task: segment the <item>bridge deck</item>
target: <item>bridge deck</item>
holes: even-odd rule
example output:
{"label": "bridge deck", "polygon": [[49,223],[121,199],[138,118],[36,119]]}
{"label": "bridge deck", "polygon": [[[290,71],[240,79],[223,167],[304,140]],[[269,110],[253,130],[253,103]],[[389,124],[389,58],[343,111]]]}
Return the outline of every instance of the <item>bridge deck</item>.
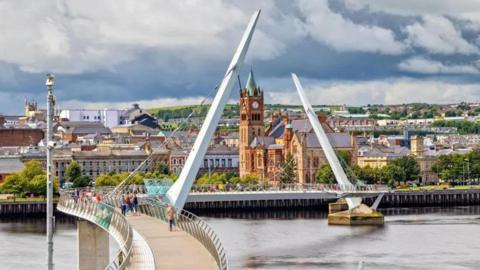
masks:
{"label": "bridge deck", "polygon": [[197,240],[186,233],[178,230],[170,232],[167,225],[161,221],[145,215],[138,216],[129,216],[128,220],[133,229],[143,237],[152,251],[155,262],[155,269],[192,269],[205,270],[218,269],[215,261],[208,252]]}

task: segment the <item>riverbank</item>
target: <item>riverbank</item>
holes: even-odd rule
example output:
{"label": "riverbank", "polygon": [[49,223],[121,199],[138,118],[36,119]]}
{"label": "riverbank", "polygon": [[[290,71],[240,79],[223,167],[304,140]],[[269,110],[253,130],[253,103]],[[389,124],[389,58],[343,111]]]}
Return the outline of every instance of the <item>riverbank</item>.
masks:
{"label": "riverbank", "polygon": [[[480,205],[480,189],[433,189],[429,190],[408,190],[394,191],[386,193],[381,202],[379,208],[407,207],[456,206]],[[332,202],[336,200],[325,196],[316,198],[285,198],[279,199],[267,196],[264,198],[258,196],[254,199],[244,200],[236,199],[217,201],[203,201],[187,202],[185,208],[190,211],[194,212],[199,211],[211,211],[227,209],[229,210],[258,209],[315,209],[328,210],[328,203]],[[376,197],[364,198],[364,202],[368,205],[372,205]]]}
{"label": "riverbank", "polygon": [[[440,206],[444,207],[455,206],[471,206],[480,205],[480,189],[465,189],[451,189],[399,190],[386,193],[381,202],[378,208],[413,207],[425,207]],[[184,208],[195,213],[222,210],[244,210],[267,209],[312,209],[324,211],[328,211],[328,203],[335,201],[334,196],[312,197],[309,196],[292,198],[279,198],[264,196],[258,196],[254,199],[242,200],[236,199],[232,197],[234,199],[228,200],[205,202],[188,202]],[[46,214],[46,202],[42,200],[31,200],[31,198],[21,199],[17,198],[15,202],[8,200],[0,200],[0,215],[26,216]],[[368,205],[373,204],[375,197],[364,198],[364,202]],[[54,207],[56,212],[56,201]]]}

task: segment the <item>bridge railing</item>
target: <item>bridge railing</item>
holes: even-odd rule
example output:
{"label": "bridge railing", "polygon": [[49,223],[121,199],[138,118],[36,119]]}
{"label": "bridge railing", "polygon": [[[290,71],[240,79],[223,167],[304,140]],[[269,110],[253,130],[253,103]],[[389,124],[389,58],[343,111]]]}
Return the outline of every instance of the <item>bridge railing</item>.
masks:
{"label": "bridge railing", "polygon": [[203,193],[226,192],[260,192],[303,191],[339,192],[385,192],[391,190],[385,185],[352,185],[348,186],[336,184],[276,184],[278,185],[264,184],[249,185],[239,184],[212,184],[208,185],[194,185],[191,190],[192,193]]}
{"label": "bridge railing", "polygon": [[[228,269],[228,259],[224,248],[218,236],[212,228],[207,223],[197,216],[185,210],[176,211],[175,218],[176,226],[198,240],[208,251],[215,260],[219,269],[224,270]],[[167,214],[167,204],[155,199],[147,199],[145,203],[140,204],[139,208],[142,213],[161,220],[168,223]]]}
{"label": "bridge railing", "polygon": [[126,218],[113,207],[103,202],[96,202],[94,197],[88,194],[93,191],[82,191],[81,193],[74,190],[66,190],[61,192],[61,196],[57,205],[57,209],[65,213],[82,218],[96,224],[109,233],[115,240],[118,244],[120,248],[114,259],[106,268],[109,270],[118,270],[129,269],[132,263],[132,257],[133,253],[132,249],[133,243],[133,231]]}

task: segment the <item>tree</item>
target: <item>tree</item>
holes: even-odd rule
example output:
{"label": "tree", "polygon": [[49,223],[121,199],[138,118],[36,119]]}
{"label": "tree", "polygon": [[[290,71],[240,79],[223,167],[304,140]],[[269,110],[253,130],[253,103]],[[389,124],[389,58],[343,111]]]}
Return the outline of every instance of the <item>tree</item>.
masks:
{"label": "tree", "polygon": [[297,165],[295,160],[292,154],[289,153],[282,164],[281,163],[280,182],[284,184],[287,183],[294,183],[296,179],[296,171]]}
{"label": "tree", "polygon": [[23,179],[27,181],[27,182],[31,180],[37,175],[46,173],[40,162],[36,160],[33,160],[29,161],[24,164],[24,168],[19,172],[19,176]]}
{"label": "tree", "polygon": [[89,185],[90,183],[90,178],[87,176],[78,176],[80,177],[76,177],[73,181],[73,183],[72,187],[76,188],[81,187],[85,187]]}
{"label": "tree", "polygon": [[26,194],[28,183],[25,178],[21,178],[19,174],[15,174],[7,176],[4,182],[1,187],[2,194],[3,193],[12,194],[21,196],[22,197]]}
{"label": "tree", "polygon": [[169,167],[166,163],[165,161],[157,161],[155,165],[154,172],[164,175],[168,175],[170,174]]}
{"label": "tree", "polygon": [[110,175],[106,175],[104,174],[99,176],[98,176],[95,181],[95,186],[115,186],[119,183],[116,177]]}
{"label": "tree", "polygon": [[329,184],[333,184],[336,183],[335,178],[335,177],[332,170],[331,169],[330,165],[326,164],[323,164],[317,171],[315,175],[315,176],[317,183]]}
{"label": "tree", "polygon": [[46,174],[38,174],[40,175],[36,175],[28,184],[29,192],[37,195],[46,195],[47,185],[47,178]]}
{"label": "tree", "polygon": [[[387,166],[396,166],[403,170],[405,174],[405,178],[404,180],[417,180],[419,177],[420,171],[420,167],[414,156],[404,156],[390,161]],[[397,168],[393,168],[392,170],[397,170]],[[402,180],[398,179],[394,179],[400,181],[404,181]]]}
{"label": "tree", "polygon": [[391,164],[386,166],[386,170],[389,176],[389,182],[388,184],[392,185],[394,181],[403,181],[408,180],[406,173],[402,167],[395,165]]}
{"label": "tree", "polygon": [[71,161],[67,166],[65,172],[65,180],[68,182],[75,182],[76,179],[82,176],[81,173],[81,168],[78,162],[76,161]]}

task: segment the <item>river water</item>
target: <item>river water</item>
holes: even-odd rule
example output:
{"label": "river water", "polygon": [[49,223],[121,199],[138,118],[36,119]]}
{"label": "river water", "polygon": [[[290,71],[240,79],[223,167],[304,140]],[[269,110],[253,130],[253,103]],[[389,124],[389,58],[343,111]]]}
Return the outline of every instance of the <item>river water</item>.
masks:
{"label": "river water", "polygon": [[[231,269],[357,269],[359,261],[364,261],[364,270],[395,269],[480,269],[480,207],[470,207],[398,209],[382,210],[386,215],[384,226],[365,226],[359,227],[327,226],[326,213],[315,211],[264,212],[236,212],[207,214],[203,216],[220,236],[229,256]],[[45,251],[45,226],[43,220],[15,220],[0,218],[0,253],[1,269],[43,269]],[[55,238],[55,251],[56,269],[75,269],[71,266],[76,263],[76,233],[73,219],[65,219],[65,222],[58,222]]]}

